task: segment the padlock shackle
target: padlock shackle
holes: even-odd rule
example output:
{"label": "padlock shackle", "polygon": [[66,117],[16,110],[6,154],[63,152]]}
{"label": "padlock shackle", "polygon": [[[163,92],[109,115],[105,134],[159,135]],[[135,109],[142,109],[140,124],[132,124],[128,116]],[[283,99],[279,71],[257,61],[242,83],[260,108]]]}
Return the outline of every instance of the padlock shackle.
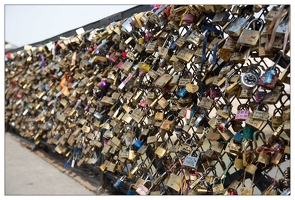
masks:
{"label": "padlock shackle", "polygon": [[247,29],[254,23],[252,22],[261,22],[261,26],[259,27],[259,31],[260,33],[263,29],[265,24],[264,22],[265,21],[260,18],[256,18],[252,20],[247,24],[248,25],[244,28]]}
{"label": "padlock shackle", "polygon": [[261,136],[260,137],[265,145],[266,143],[266,138],[265,133],[261,130],[257,130],[259,131],[255,131],[253,134],[254,148],[255,149],[257,149],[257,138],[258,138],[257,134],[260,135],[262,135],[263,137],[262,139]]}
{"label": "padlock shackle", "polygon": [[253,144],[251,140],[247,140],[244,144],[243,146],[243,150],[242,151],[246,152],[248,147],[251,147],[251,150],[253,150]]}

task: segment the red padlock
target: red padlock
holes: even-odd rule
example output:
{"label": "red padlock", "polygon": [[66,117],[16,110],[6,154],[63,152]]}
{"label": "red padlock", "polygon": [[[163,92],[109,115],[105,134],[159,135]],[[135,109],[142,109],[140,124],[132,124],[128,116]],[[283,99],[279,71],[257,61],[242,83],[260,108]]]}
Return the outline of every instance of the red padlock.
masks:
{"label": "red padlock", "polygon": [[170,15],[171,6],[167,6],[164,12],[164,16],[166,17],[166,20]]}

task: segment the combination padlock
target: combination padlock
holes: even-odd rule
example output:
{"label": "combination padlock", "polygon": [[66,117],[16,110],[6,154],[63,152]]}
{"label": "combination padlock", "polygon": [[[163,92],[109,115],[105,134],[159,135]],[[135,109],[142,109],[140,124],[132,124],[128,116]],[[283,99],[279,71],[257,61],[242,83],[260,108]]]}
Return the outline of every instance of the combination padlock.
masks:
{"label": "combination padlock", "polygon": [[256,87],[259,80],[261,74],[261,70],[258,68],[257,67],[255,68],[252,66],[250,66],[247,71],[246,73],[242,73],[241,76],[241,80],[242,88],[245,89],[250,90],[255,88]]}

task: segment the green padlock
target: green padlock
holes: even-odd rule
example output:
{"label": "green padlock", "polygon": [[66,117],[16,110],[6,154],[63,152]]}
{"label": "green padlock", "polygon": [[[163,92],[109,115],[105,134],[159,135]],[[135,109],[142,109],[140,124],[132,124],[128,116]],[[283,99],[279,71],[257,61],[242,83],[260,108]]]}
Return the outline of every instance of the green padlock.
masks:
{"label": "green padlock", "polygon": [[[253,136],[255,131],[257,131],[257,129],[253,127],[249,126],[245,126],[243,129],[243,139],[252,140],[253,140]],[[257,137],[256,139],[258,139]]]}

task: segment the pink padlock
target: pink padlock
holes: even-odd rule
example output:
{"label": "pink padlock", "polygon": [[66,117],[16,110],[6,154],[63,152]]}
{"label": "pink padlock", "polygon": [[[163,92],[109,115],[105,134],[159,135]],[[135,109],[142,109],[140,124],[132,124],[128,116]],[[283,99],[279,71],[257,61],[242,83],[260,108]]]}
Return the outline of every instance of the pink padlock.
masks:
{"label": "pink padlock", "polygon": [[145,41],[148,42],[150,41],[151,34],[150,31],[146,31],[145,36]]}
{"label": "pink padlock", "polygon": [[218,98],[221,96],[221,92],[219,88],[215,87],[217,88],[210,88],[210,97],[211,99]]}
{"label": "pink padlock", "polygon": [[195,15],[188,13],[189,14],[185,14],[185,16],[184,16],[182,25],[187,26],[188,26],[192,23],[193,23]]}
{"label": "pink padlock", "polygon": [[22,98],[22,94],[20,93],[18,93],[17,96],[18,98]]}
{"label": "pink padlock", "polygon": [[147,105],[143,99],[140,103],[140,106],[144,108],[148,107],[147,106]]}
{"label": "pink padlock", "polygon": [[247,104],[240,104],[237,108],[237,112],[235,117],[235,121],[241,122],[246,120],[248,117],[250,113],[249,109],[249,105]]}
{"label": "pink padlock", "polygon": [[118,68],[122,70],[123,70],[123,67],[122,67],[124,63],[123,61],[120,61],[117,65]]}
{"label": "pink padlock", "polygon": [[113,53],[109,55],[108,59],[112,61],[112,62],[116,62],[116,61],[118,58],[115,53]]}

